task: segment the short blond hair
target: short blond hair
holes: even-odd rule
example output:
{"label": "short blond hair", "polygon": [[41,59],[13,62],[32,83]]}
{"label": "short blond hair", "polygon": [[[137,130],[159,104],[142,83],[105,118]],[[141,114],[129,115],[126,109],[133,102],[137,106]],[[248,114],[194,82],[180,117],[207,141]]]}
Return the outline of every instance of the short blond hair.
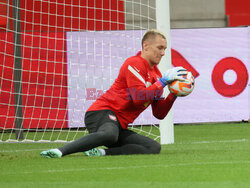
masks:
{"label": "short blond hair", "polygon": [[142,48],[143,47],[143,43],[147,40],[153,38],[158,35],[162,37],[164,39],[166,39],[166,37],[163,32],[160,31],[156,29],[151,29],[147,30],[143,36],[141,44],[142,44]]}

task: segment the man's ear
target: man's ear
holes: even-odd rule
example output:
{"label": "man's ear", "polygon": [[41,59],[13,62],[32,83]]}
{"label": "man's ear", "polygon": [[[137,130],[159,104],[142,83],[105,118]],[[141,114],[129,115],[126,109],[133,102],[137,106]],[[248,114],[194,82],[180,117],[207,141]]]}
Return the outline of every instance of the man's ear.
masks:
{"label": "man's ear", "polygon": [[144,41],[143,46],[143,48],[146,52],[148,49],[149,44],[148,41]]}

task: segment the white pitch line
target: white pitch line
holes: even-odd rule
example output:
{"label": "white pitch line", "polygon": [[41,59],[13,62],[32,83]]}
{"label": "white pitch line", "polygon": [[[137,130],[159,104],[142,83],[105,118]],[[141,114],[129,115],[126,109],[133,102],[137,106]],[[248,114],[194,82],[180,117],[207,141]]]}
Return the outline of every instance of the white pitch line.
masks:
{"label": "white pitch line", "polygon": [[[204,144],[219,143],[232,143],[243,142],[247,142],[250,140],[246,139],[240,139],[236,140],[223,140],[207,141],[194,142],[178,143],[174,143],[177,144]],[[40,149],[28,149],[12,150],[0,150],[0,152],[20,152],[33,151],[46,150],[51,148],[46,148],[42,149],[42,148]]]}
{"label": "white pitch line", "polygon": [[233,143],[242,142],[246,142],[249,140],[245,139],[240,139],[236,140],[222,140],[208,141],[193,142],[189,143],[180,143],[183,144],[203,144],[218,143]]}
{"label": "white pitch line", "polygon": [[162,164],[152,165],[131,166],[109,167],[91,168],[68,169],[52,170],[34,171],[26,171],[9,173],[3,172],[5,173],[0,173],[1,176],[15,174],[19,174],[17,173],[24,174],[30,174],[39,173],[37,174],[46,173],[62,173],[73,172],[86,171],[90,171],[95,170],[93,171],[100,170],[126,170],[130,169],[149,168],[165,168],[191,166],[196,166],[215,165],[222,165],[226,164],[226,165],[245,164],[250,164],[250,161],[218,161],[216,162],[204,162],[186,163],[172,164],[166,165]]}
{"label": "white pitch line", "polygon": [[0,150],[0,154],[2,152],[20,152],[33,151],[39,151],[40,150],[41,151],[50,149],[51,148],[47,148],[43,149],[41,148],[39,149],[26,149],[20,150],[22,149],[18,150]]}

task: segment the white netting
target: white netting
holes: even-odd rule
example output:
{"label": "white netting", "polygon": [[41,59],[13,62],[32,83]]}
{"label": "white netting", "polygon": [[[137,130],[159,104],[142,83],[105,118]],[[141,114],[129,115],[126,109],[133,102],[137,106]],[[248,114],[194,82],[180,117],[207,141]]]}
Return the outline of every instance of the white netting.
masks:
{"label": "white netting", "polygon": [[[156,27],[155,11],[155,0],[95,0],[78,1],[68,0],[21,0],[0,0],[0,84],[1,90],[0,97],[0,141],[16,141],[16,137],[24,141],[70,141],[87,133],[84,128],[84,114],[90,104],[113,83],[121,65],[127,57],[134,55],[140,48],[141,37],[146,29]],[[135,124],[150,124],[150,126],[141,126],[136,129],[151,135],[156,139],[159,139],[159,131],[152,122],[156,122],[149,113],[139,117]]]}

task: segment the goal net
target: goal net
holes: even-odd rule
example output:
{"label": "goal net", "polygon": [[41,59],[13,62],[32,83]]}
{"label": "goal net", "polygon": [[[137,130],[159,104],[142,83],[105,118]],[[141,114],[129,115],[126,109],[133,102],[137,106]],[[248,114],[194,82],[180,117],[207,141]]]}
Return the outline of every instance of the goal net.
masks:
{"label": "goal net", "polygon": [[[119,72],[119,68],[127,57],[134,55],[141,49],[140,45],[142,36],[147,29],[157,27],[156,10],[156,0],[88,0],[84,1],[62,0],[45,0],[41,1],[35,0],[0,0],[0,90],[0,142],[15,142],[19,141],[26,142],[30,141],[51,142],[68,142],[87,134],[84,124],[84,114],[90,105],[111,86]],[[159,122],[152,116],[151,109],[147,109],[130,127],[139,132],[160,141]]]}

